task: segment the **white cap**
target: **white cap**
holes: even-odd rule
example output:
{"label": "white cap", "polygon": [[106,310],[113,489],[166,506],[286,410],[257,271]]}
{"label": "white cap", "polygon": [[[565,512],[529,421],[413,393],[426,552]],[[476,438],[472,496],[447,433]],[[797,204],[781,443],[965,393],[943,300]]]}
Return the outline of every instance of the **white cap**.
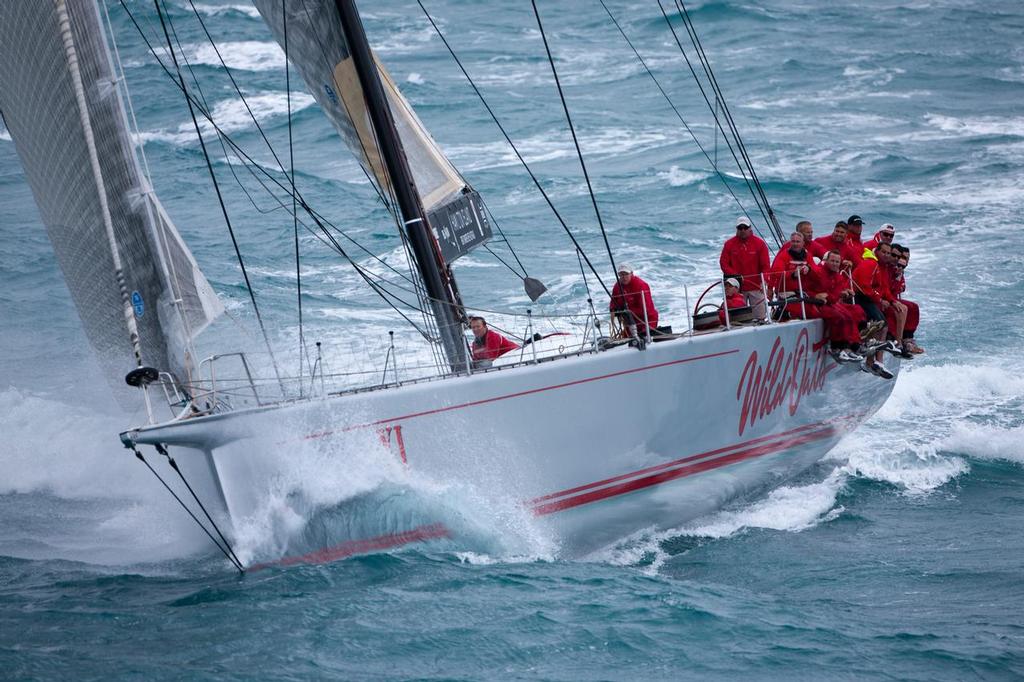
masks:
{"label": "white cap", "polygon": [[751,221],[745,216],[739,216],[736,220],[735,227],[744,226],[752,227]]}
{"label": "white cap", "polygon": [[895,229],[893,225],[889,223],[885,223],[880,227],[879,232],[895,232]]}
{"label": "white cap", "polygon": [[731,277],[726,279],[725,280],[725,285],[734,287],[739,288],[740,284],[736,278]]}
{"label": "white cap", "polygon": [[619,264],[617,269],[617,273],[624,273],[633,274],[633,268],[631,265],[624,263]]}

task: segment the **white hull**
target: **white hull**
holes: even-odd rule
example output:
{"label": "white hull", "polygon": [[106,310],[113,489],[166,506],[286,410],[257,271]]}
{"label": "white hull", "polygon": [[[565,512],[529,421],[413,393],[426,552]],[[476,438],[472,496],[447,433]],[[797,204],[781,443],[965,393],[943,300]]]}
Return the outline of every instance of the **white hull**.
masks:
{"label": "white hull", "polygon": [[[728,500],[782,480],[810,466],[885,402],[894,383],[860,372],[856,365],[837,366],[823,349],[820,320],[748,328],[651,344],[643,351],[622,347],[601,353],[330,398],[197,418],[131,431],[135,442],[188,447],[176,457],[195,487],[238,526],[262,510],[275,487],[293,475],[295,449],[323,446],[325,468],[406,467],[437,482],[464,483],[502,505],[512,501],[541,522],[564,552],[578,555],[646,527],[672,527],[716,509]],[[375,523],[364,520],[331,539],[339,548],[312,556],[326,558],[458,533],[423,509],[411,514],[383,514]]]}

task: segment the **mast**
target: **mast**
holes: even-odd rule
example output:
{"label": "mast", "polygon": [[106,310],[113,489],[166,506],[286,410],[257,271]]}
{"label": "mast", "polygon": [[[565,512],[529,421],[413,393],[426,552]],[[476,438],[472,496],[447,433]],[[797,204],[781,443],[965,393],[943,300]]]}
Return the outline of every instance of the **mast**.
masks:
{"label": "mast", "polygon": [[343,31],[366,102],[367,108],[379,145],[380,153],[392,185],[415,259],[436,320],[445,354],[453,371],[457,371],[466,366],[466,348],[462,330],[462,312],[451,277],[445,269],[410,170],[367,40],[363,26],[354,0],[336,0]]}

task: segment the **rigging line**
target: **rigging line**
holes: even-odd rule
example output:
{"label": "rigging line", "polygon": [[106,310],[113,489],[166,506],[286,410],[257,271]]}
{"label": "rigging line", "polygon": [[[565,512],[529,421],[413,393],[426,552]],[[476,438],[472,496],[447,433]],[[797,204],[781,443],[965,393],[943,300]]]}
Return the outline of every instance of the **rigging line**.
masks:
{"label": "rigging line", "polygon": [[584,158],[576,133],[575,129],[559,78],[537,6],[536,0],[530,0],[552,72],[561,102],[587,186],[593,207],[612,268],[613,277],[617,275],[615,260],[610,245]]}
{"label": "rigging line", "polygon": [[[389,182],[378,187],[377,183],[361,162],[358,162],[364,174],[375,189],[380,199],[394,219],[395,226],[401,237],[405,251],[410,277],[421,305],[420,311],[425,328],[432,329],[432,316],[427,310],[423,284],[414,272],[417,260],[412,252],[405,230],[405,226],[396,209],[397,199],[394,195],[394,189]],[[329,57],[318,33],[314,30],[312,33],[329,73],[334,73],[334,61]],[[310,25],[315,25],[306,0],[301,0],[301,7]],[[364,159],[369,160],[370,156],[361,135],[356,135]],[[376,132],[371,125],[372,140],[376,149],[377,157],[382,158]],[[438,348],[432,347],[432,352],[438,365],[441,366],[443,359]],[[345,110],[349,120],[355,121],[343,97],[340,104]],[[333,85],[341,91],[340,84],[334,81]],[[421,329],[424,338],[431,339]],[[390,203],[384,196],[390,194]]]}
{"label": "rigging line", "polygon": [[[599,0],[609,17],[656,86],[666,101],[672,109],[701,152],[708,161],[718,177],[739,208],[746,214],[746,210],[724,176],[717,164],[712,158],[701,143],[694,132],[687,123],[670,97],[638,51],[604,1]],[[715,130],[717,135],[718,128],[716,125]]]}
{"label": "rigging line", "polygon": [[[267,186],[251,168],[250,164],[257,167],[263,174],[280,188],[293,197],[293,203],[296,198],[292,192],[278,181],[258,162],[254,160],[251,156],[244,152],[238,144],[234,142],[230,136],[216,125],[209,113],[209,107],[202,93],[197,79],[186,59],[186,63],[195,82],[200,91],[200,96],[203,101],[203,105],[200,110],[213,126],[220,137],[222,146],[225,139],[234,150],[244,157],[244,160],[248,162],[246,166],[247,171],[260,183],[269,196],[277,200],[280,208],[287,208],[284,204]],[[203,28],[211,45],[214,49],[222,66],[232,83],[234,90],[242,102],[255,126],[263,139],[267,145],[279,168],[283,168],[283,165],[272,145],[269,141],[262,127],[248,103],[244,95],[241,91],[230,70],[224,61],[222,56],[213,39],[210,35],[201,17],[193,5],[193,9]],[[320,218],[332,228],[370,256],[374,258],[403,278],[408,279],[403,273],[394,268],[378,257],[357,241],[321,215]],[[253,204],[257,211],[264,213],[271,212],[260,209],[255,203],[248,191],[238,177],[230,163],[229,168],[237,183]],[[361,168],[385,205],[386,207],[389,203],[381,194],[379,190],[360,163]],[[313,211],[299,195],[299,200],[307,212]],[[153,50],[143,34],[142,36],[153,53]],[[154,57],[160,62],[159,58],[154,53]],[[124,5],[124,0],[120,0],[123,7]],[[168,73],[173,79],[173,74]],[[137,22],[135,28],[139,28]],[[178,40],[176,34],[174,39]],[[225,154],[227,157],[227,152],[225,149]],[[167,71],[166,66],[163,70]],[[296,214],[293,210],[292,215]],[[290,96],[290,90],[287,94]],[[143,32],[139,29],[140,34]],[[292,186],[294,190],[294,182]]]}
{"label": "rigging line", "polygon": [[206,527],[184,502],[155,470],[144,457],[137,447],[132,446],[131,448],[136,458],[143,462],[146,466],[181,506],[197,524],[221,552],[241,574],[245,573],[243,566],[234,559],[214,537]]}
{"label": "rigging line", "polygon": [[484,249],[490,253],[493,257],[512,272],[521,278],[523,276],[517,271],[496,253],[491,249],[490,245],[486,244],[483,244]]}
{"label": "rigging line", "polygon": [[[224,141],[247,162],[247,168],[273,199],[277,200],[281,208],[288,209],[284,204],[251,169],[250,165],[258,168],[266,178],[288,194],[289,189],[256,161],[229,135],[214,120],[207,107],[188,91],[183,89],[177,78],[161,60],[133,14],[123,0],[119,1],[157,63],[172,82],[194,105]],[[402,278],[411,281],[406,275],[380,258],[316,211],[299,195],[298,200],[304,211],[317,222],[322,231],[324,223],[373,258]],[[312,234],[313,230],[303,223]]]}
{"label": "rigging line", "polygon": [[573,234],[567,223],[555,206],[550,197],[526,161],[491,107],[483,95],[429,12],[423,4],[422,0],[416,0],[419,6],[456,63],[485,108],[535,185],[576,248],[581,253],[583,258],[606,293],[610,296],[611,292]]}
{"label": "rigging line", "polygon": [[236,564],[241,567],[242,563],[226,538],[192,487],[184,476],[173,457],[169,453],[165,446],[159,443],[155,443],[154,446],[158,453],[165,457],[172,469],[176,472],[188,491],[215,531],[225,547],[234,559]]}
{"label": "rigging line", "polygon": [[[235,79],[231,70],[227,65],[214,39],[208,29],[205,22],[192,0],[188,1],[210,44],[213,48],[223,69],[228,77],[234,89],[279,168],[283,168],[283,165],[267,135],[256,117],[240,87]],[[290,84],[289,57],[287,49],[288,36],[287,25],[287,11],[283,0],[282,1],[282,15],[286,62],[286,93],[289,104],[289,154],[293,157],[292,142],[292,127],[290,103]],[[394,217],[392,205],[385,197],[381,190],[362,164],[360,162],[359,166],[382,202]],[[293,217],[296,212],[294,208],[296,190],[294,180],[294,165],[291,164],[291,184],[293,203]],[[303,1],[303,8],[309,18],[308,9]],[[363,148],[364,157],[369,157],[364,146]],[[326,54],[321,43],[321,52],[326,58]],[[346,113],[352,118],[346,106]],[[362,139],[359,143],[362,147]],[[356,245],[362,247],[353,240]],[[317,40],[319,45],[319,36]],[[350,239],[347,235],[343,235]]]}
{"label": "rigging line", "polygon": [[[291,185],[295,264],[296,274],[296,292],[299,333],[299,388],[300,398],[303,397],[302,381],[303,363],[305,348],[302,299],[302,289],[297,201],[295,179],[293,132],[293,118],[291,104],[290,71],[287,14],[285,7],[285,0],[282,0],[283,29],[284,37],[285,69],[287,111],[288,127],[289,175]],[[305,356],[308,361],[308,351]],[[189,0],[193,8],[194,4]]]}
{"label": "rigging line", "polygon": [[778,242],[784,243],[785,239],[782,233],[777,219],[755,170],[725,97],[715,75],[689,14],[681,0],[675,0],[677,11],[682,20],[704,70],[707,78],[716,96],[716,106],[720,105],[721,110],[728,125],[763,205],[763,211],[767,211],[766,219],[769,227]]}
{"label": "rigging line", "polygon": [[[683,0],[676,0],[677,10],[683,18],[692,42],[704,67],[705,72],[721,104],[722,110],[734,136],[738,146],[757,189],[760,194],[774,227],[778,230],[779,226],[762,185],[757,175],[727,103],[693,23]],[[782,238],[781,234],[775,236]]]}
{"label": "rigging line", "polygon": [[[280,382],[280,374],[255,297],[230,219],[216,177],[195,113],[191,98],[186,98],[190,114],[206,163],[235,251],[265,343],[271,358],[275,373]],[[175,66],[182,91],[187,93],[187,90],[168,30],[160,0],[154,0],[154,4]],[[281,387],[283,393],[284,389],[282,382]]]}
{"label": "rigging line", "polygon": [[529,275],[525,267],[519,258],[518,255],[491,211],[485,200],[481,196],[481,202],[483,205],[485,210],[490,218],[493,225],[495,226],[513,257],[519,266],[523,273],[522,278],[528,277]]}
{"label": "rigging line", "polygon": [[[706,104],[711,112],[716,125],[723,131],[723,138],[738,168],[743,179],[766,223],[771,224],[744,169],[729,137],[724,135],[725,130],[718,118],[717,109],[712,104],[697,73],[683,47],[674,27],[661,1],[657,0],[659,7],[667,25],[691,73]],[[759,234],[764,235],[755,227]],[[773,231],[773,236],[779,241]]]}

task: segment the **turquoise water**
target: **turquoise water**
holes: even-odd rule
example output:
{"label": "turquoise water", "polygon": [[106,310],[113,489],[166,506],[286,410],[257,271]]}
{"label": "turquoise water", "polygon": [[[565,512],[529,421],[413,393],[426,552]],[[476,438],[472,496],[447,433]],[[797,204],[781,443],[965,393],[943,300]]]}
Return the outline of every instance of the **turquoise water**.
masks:
{"label": "turquoise water", "polygon": [[[564,560],[539,531],[495,515],[474,517],[474,532],[447,542],[320,565],[273,568],[237,577],[117,442],[115,433],[143,418],[115,407],[82,335],[8,135],[0,138],[0,677],[453,678],[792,678],[1013,679],[1024,676],[1024,447],[1022,338],[1024,171],[1024,9],[1016,2],[856,2],[837,7],[787,0],[768,4],[708,2],[690,8],[739,127],[785,229],[807,217],[821,235],[838,219],[858,212],[871,228],[890,221],[913,251],[908,293],[925,311],[919,342],[929,350],[902,373],[886,408],[800,479],[673,530],[631,537],[586,559]],[[663,319],[684,326],[683,283],[694,286],[714,276],[719,246],[738,211],[597,4],[540,3],[613,247],[652,283]],[[413,2],[366,7],[368,35],[427,126],[486,199],[530,272],[550,285],[553,311],[578,304],[585,291],[570,244],[496,132]],[[428,4],[597,264],[603,262],[602,245],[529,7],[447,0]],[[237,323],[218,324],[203,341],[212,348],[256,347],[253,317],[186,111],[118,5],[110,6],[157,191]],[[372,193],[316,109],[294,81],[297,182],[313,205],[378,253],[394,259],[400,247]],[[306,335],[323,341],[329,361],[356,343],[372,354],[392,328],[405,358],[418,352],[394,316],[358,284],[349,267],[308,236],[304,238]],[[297,362],[290,221],[282,212],[260,213],[234,184],[228,169],[245,170],[215,149],[214,160],[277,352]],[[251,7],[198,4],[279,152],[287,150],[283,59]],[[609,4],[710,150],[715,148],[708,116],[653,2]],[[274,164],[227,87],[186,1],[170,4],[172,18],[218,118],[263,164]],[[522,310],[526,305],[517,281],[496,261],[478,252],[456,266],[465,298],[478,307]],[[321,514],[293,521],[308,533],[326,535],[363,483],[327,471]],[[425,484],[405,492],[411,504],[460,506],[460,498]],[[156,16],[148,3],[128,3],[151,36]],[[243,542],[271,547],[285,529],[272,526]]]}

